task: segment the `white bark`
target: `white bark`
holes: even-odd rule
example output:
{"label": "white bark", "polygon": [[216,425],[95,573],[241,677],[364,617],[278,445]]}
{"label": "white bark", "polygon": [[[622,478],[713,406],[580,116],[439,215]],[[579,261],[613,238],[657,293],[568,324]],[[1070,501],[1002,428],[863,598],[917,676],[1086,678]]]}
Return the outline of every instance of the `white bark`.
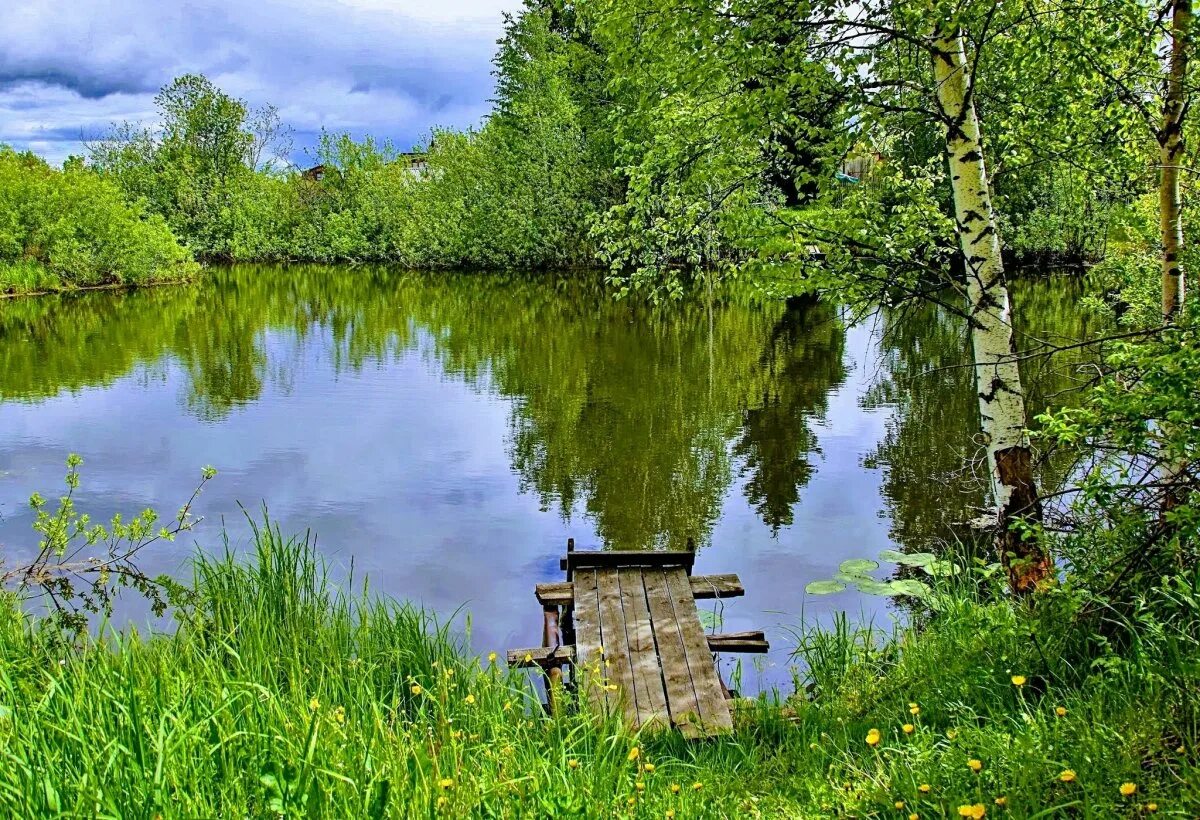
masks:
{"label": "white bark", "polygon": [[1187,107],[1185,86],[1189,53],[1187,40],[1192,20],[1191,0],[1172,0],[1171,50],[1163,104],[1163,118],[1158,134],[1160,150],[1160,220],[1162,251],[1162,311],[1164,320],[1171,321],[1183,303],[1185,284],[1180,258],[1183,242],[1179,165],[1184,154],[1183,121]]}
{"label": "white bark", "polygon": [[946,143],[958,234],[964,260],[972,344],[982,432],[986,446],[998,527],[998,546],[1015,592],[1029,591],[1051,571],[1048,558],[1036,543],[1024,541],[1011,532],[1009,525],[1017,518],[1038,520],[1041,512],[1033,473],[1024,394],[1014,351],[1010,304],[985,165],[979,124],[971,95],[971,80],[961,32],[956,29],[935,33],[932,42],[938,106],[946,122]]}

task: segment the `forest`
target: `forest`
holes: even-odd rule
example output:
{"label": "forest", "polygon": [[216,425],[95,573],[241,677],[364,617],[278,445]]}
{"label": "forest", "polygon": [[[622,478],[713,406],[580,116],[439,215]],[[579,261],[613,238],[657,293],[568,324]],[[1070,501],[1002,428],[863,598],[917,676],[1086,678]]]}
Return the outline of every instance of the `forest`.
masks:
{"label": "forest", "polygon": [[[1190,0],[737,0],[699,4],[682,0],[524,0],[496,46],[492,111],[474,130],[434,129],[415,147],[328,130],[299,165],[290,128],[273,105],[252,106],[198,73],[169,80],[155,97],[156,123],[116,123],[61,166],[0,145],[0,397],[31,402],[100,388],[166,351],[183,364],[192,415],[210,424],[269,393],[266,336],[280,329],[330,328],[341,379],[418,348],[445,372],[513,402],[507,429],[513,473],[544,509],[585,507],[605,544],[643,550],[710,538],[737,468],[747,477],[743,496],[775,538],[787,526],[816,465],[833,395],[851,370],[840,323],[883,327],[885,372],[864,401],[903,410],[863,468],[883,462],[894,551],[868,545],[830,577],[788,578],[815,599],[849,590],[886,598],[900,615],[890,628],[845,614],[815,626],[791,611],[795,688],[742,699],[733,736],[703,743],[635,733],[583,707],[545,716],[537,688],[418,607],[335,583],[314,543],[255,516],[251,550],[197,553],[185,580],[144,571],[138,556],[192,530],[190,505],[161,521],[151,512],[99,526],[74,506],[80,463],[71,457],[63,499],[32,498],[37,548],[0,554],[0,802],[12,816],[953,817],[1200,817],[1200,306],[1195,295],[1193,56],[1197,41]],[[113,313],[74,300],[43,313],[46,294],[126,287],[140,322],[118,332]],[[173,632],[150,635],[106,624],[121,589],[175,620]],[[286,306],[265,284],[268,269],[294,278]],[[311,265],[337,263],[359,277],[308,280]],[[237,310],[201,287],[212,277],[241,300]],[[971,485],[971,492],[930,497],[930,484]],[[447,279],[392,279],[390,272],[436,271]],[[676,334],[655,323],[662,314],[691,325]],[[548,271],[553,291],[519,277]],[[1053,316],[1055,332],[1039,332],[1033,317]],[[748,301],[777,313],[738,312]]]}

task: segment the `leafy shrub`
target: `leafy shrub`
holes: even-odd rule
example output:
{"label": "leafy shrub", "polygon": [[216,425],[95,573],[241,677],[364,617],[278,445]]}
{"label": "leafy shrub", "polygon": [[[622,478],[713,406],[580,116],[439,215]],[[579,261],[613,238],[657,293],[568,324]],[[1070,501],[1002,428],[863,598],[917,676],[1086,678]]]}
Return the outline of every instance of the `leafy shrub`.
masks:
{"label": "leafy shrub", "polygon": [[190,277],[197,269],[187,250],[176,241],[163,219],[125,201],[119,187],[72,160],[59,172],[34,155],[0,147],[0,291],[19,292],[121,283],[138,284]]}

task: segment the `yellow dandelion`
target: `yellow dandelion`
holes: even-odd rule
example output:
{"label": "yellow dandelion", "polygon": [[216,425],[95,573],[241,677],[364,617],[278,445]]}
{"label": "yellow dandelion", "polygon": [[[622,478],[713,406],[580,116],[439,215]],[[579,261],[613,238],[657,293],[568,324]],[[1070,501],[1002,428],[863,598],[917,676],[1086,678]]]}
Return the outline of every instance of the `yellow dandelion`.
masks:
{"label": "yellow dandelion", "polygon": [[1138,788],[1136,784],[1132,782],[1124,782],[1119,787],[1119,791],[1122,796],[1128,797],[1134,795],[1137,791]]}
{"label": "yellow dandelion", "polygon": [[631,807],[635,806],[637,801],[635,797],[632,796],[627,799],[627,805]]}
{"label": "yellow dandelion", "polygon": [[410,689],[411,693],[414,695],[420,695],[422,691],[422,687],[418,684],[413,684]]}
{"label": "yellow dandelion", "polygon": [[471,705],[475,704],[476,700],[474,694],[468,694],[464,700],[466,704]]}
{"label": "yellow dandelion", "polygon": [[665,814],[666,820],[673,820],[676,815],[674,809],[668,809]]}
{"label": "yellow dandelion", "polygon": [[445,677],[452,677],[454,674],[454,668],[447,667],[444,671]]}
{"label": "yellow dandelion", "polygon": [[494,663],[497,659],[497,653],[493,651],[488,654],[487,658],[490,663]]}
{"label": "yellow dandelion", "polygon": [[635,784],[635,789],[639,792],[643,792],[645,789],[645,783],[642,781],[637,781]]}
{"label": "yellow dandelion", "polygon": [[1013,685],[1019,687],[1023,686],[1026,682],[1026,677],[1022,675],[1014,675],[1010,678]]}
{"label": "yellow dandelion", "polygon": [[452,789],[454,785],[454,780],[449,777],[440,779],[438,784],[441,789],[446,790]]}
{"label": "yellow dandelion", "polygon": [[985,816],[986,810],[982,803],[978,803],[971,805],[963,805],[958,807],[958,814],[962,817],[971,818],[974,820],[979,820]]}
{"label": "yellow dandelion", "polygon": [[511,710],[512,706],[512,701],[506,701],[503,705],[502,710],[507,711]]}
{"label": "yellow dandelion", "polygon": [[918,786],[918,791],[924,794],[928,794],[931,790],[931,785],[927,783],[923,783]]}
{"label": "yellow dandelion", "polygon": [[911,734],[914,732],[915,728],[913,724],[906,723],[902,727],[902,731],[906,734]]}
{"label": "yellow dandelion", "polygon": [[1000,807],[1005,807],[1007,804],[1007,796],[999,796],[994,799],[995,804]]}
{"label": "yellow dandelion", "polygon": [[1067,714],[1067,709],[1062,706],[1057,706],[1054,711],[1057,716],[1062,717]]}
{"label": "yellow dandelion", "polygon": [[533,661],[533,657],[531,653],[527,653],[524,657],[524,663],[528,664]]}
{"label": "yellow dandelion", "polygon": [[630,761],[634,761],[638,759],[640,755],[640,751],[639,747],[635,746],[628,751],[627,758]]}
{"label": "yellow dandelion", "polygon": [[580,765],[577,759],[569,759],[568,764],[569,768],[573,769],[577,769]]}
{"label": "yellow dandelion", "polygon": [[605,688],[607,691],[614,692],[618,691],[618,686],[614,684],[608,684]]}
{"label": "yellow dandelion", "polygon": [[672,783],[669,788],[672,794],[678,794],[681,790],[680,784]]}
{"label": "yellow dandelion", "polygon": [[320,707],[320,702],[315,696],[310,699],[309,706],[310,711],[314,712],[318,711]]}
{"label": "yellow dandelion", "polygon": [[868,731],[865,741],[868,745],[873,747],[878,745],[881,740],[881,735],[878,729],[873,728]]}
{"label": "yellow dandelion", "polygon": [[1185,746],[1181,745],[1177,747],[1176,752],[1178,754],[1184,754],[1186,750]]}
{"label": "yellow dandelion", "polygon": [[967,761],[967,765],[972,771],[976,773],[980,772],[983,766],[982,762],[978,759],[971,758]]}
{"label": "yellow dandelion", "polygon": [[912,813],[908,816],[908,820],[920,820],[920,816],[916,813]]}
{"label": "yellow dandelion", "polygon": [[1070,769],[1066,769],[1060,773],[1059,778],[1063,783],[1070,783],[1076,781],[1076,772]]}
{"label": "yellow dandelion", "polygon": [[334,718],[337,723],[341,724],[345,722],[345,710],[343,706],[338,706],[334,711]]}
{"label": "yellow dandelion", "polygon": [[437,807],[440,809],[445,807],[449,803],[448,799],[444,796],[439,796],[436,802]]}
{"label": "yellow dandelion", "polygon": [[703,783],[698,781],[692,784],[693,791],[701,791],[703,788]]}
{"label": "yellow dandelion", "polygon": [[1157,812],[1158,808],[1156,803],[1151,802],[1146,804],[1145,809],[1149,813],[1153,813]]}
{"label": "yellow dandelion", "polygon": [[645,763],[643,768],[646,773],[653,773],[655,769],[655,765],[651,763]]}
{"label": "yellow dandelion", "polygon": [[899,800],[894,803],[894,807],[898,810],[904,809],[905,805],[905,801]]}
{"label": "yellow dandelion", "polygon": [[921,710],[920,707],[917,703],[909,703],[909,710],[910,714],[915,715],[919,715]]}

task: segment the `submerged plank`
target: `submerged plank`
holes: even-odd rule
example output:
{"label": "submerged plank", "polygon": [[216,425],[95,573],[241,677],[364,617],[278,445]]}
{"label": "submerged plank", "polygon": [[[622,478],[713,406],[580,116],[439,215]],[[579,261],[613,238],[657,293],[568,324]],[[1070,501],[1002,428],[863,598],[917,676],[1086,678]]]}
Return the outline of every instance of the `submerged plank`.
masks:
{"label": "submerged plank", "polygon": [[742,632],[711,634],[707,636],[709,651],[716,652],[764,653],[769,651],[769,644],[762,631],[746,631]]}
{"label": "submerged plank", "polygon": [[[652,624],[643,583],[643,570],[639,568],[618,569],[618,579],[620,584],[622,606],[628,639],[632,673],[638,709],[639,726],[650,728],[670,726],[670,720],[656,645],[654,628]],[[660,570],[646,569],[647,574],[656,574]]]}

